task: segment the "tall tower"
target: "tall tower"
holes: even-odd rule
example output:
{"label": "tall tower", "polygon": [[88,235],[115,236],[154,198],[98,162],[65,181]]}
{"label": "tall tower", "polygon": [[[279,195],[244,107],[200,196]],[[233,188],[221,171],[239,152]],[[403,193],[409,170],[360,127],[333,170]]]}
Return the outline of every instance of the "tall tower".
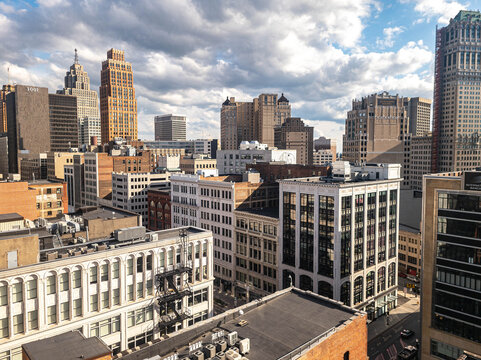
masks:
{"label": "tall tower", "polygon": [[102,62],[100,96],[101,126],[102,141],[105,143],[112,140],[117,137],[134,140],[138,139],[137,114],[137,102],[135,96],[135,90],[133,84],[133,75],[131,63],[125,61],[124,51],[115,49],[110,49],[107,53],[107,60]]}
{"label": "tall tower", "polygon": [[186,141],[186,117],[169,114],[166,115],[155,116],[154,120],[154,124],[155,140],[161,140],[170,141],[174,140],[181,141]]}
{"label": "tall tower", "polygon": [[90,80],[88,74],[84,71],[83,66],[79,64],[77,49],[75,51],[74,64],[70,66],[70,70],[66,73],[64,89],[57,91],[58,94],[73,95],[77,97],[78,136],[78,142],[80,147],[83,144],[91,145],[91,137],[96,136],[99,142],[101,141],[100,118],[98,96],[96,91],[90,89]]}
{"label": "tall tower", "polygon": [[481,89],[481,13],[477,11],[467,11],[461,10],[448,25],[436,31],[436,45],[433,116],[432,172],[441,172],[467,170],[475,169],[479,164],[479,160],[481,156],[481,105],[479,101]]}

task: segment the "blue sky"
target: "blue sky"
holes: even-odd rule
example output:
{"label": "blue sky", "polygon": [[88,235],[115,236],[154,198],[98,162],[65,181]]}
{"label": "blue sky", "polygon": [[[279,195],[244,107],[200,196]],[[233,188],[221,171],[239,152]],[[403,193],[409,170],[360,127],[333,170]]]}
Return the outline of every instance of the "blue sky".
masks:
{"label": "blue sky", "polygon": [[235,0],[139,0],[135,1],[69,0],[48,0],[26,1],[0,0],[0,26],[2,38],[9,40],[0,42],[0,82],[7,83],[7,68],[10,68],[10,78],[17,83],[46,86],[53,92],[62,87],[64,75],[73,61],[74,47],[79,50],[80,61],[89,73],[93,90],[98,88],[101,63],[106,57],[106,51],[112,47],[124,49],[127,61],[132,62],[139,114],[139,136],[144,139],[153,138],[153,116],[165,113],[185,114],[188,119],[188,138],[219,137],[219,109],[226,96],[235,96],[237,100],[247,101],[264,92],[283,92],[291,102],[293,116],[300,117],[315,128],[315,134],[342,139],[345,115],[353,99],[384,90],[406,96],[432,97],[432,77],[435,25],[443,26],[462,9],[479,9],[481,1],[415,0],[382,1],[368,0],[283,0],[243,1],[241,6]]}

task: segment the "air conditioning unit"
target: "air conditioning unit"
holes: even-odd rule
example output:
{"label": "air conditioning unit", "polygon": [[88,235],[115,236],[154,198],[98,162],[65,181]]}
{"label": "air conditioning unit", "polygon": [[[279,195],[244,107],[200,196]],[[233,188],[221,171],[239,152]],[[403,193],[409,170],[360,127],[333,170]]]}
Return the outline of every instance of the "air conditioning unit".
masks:
{"label": "air conditioning unit", "polygon": [[195,360],[204,360],[204,354],[201,350],[197,351],[192,355],[192,359]]}
{"label": "air conditioning unit", "polygon": [[227,344],[225,340],[221,340],[218,342],[216,347],[218,352],[224,352],[227,348]]}
{"label": "air conditioning unit", "polygon": [[152,233],[150,236],[150,240],[153,241],[158,241],[158,234],[156,233]]}
{"label": "air conditioning unit", "polygon": [[216,355],[214,359],[217,360],[226,360],[226,356],[224,352],[220,351],[222,352],[218,352]]}
{"label": "air conditioning unit", "polygon": [[230,333],[227,336],[228,341],[227,341],[229,346],[232,346],[236,344],[238,340],[238,333],[235,331]]}
{"label": "air conditioning unit", "polygon": [[226,360],[240,360],[242,357],[239,353],[232,350],[228,350],[226,353]]}
{"label": "air conditioning unit", "polygon": [[240,353],[244,355],[248,353],[249,353],[250,349],[250,339],[248,338],[246,338],[239,341],[239,347]]}
{"label": "air conditioning unit", "polygon": [[210,344],[207,344],[203,350],[205,357],[205,358],[210,359],[214,357],[216,353],[216,348],[214,345]]}

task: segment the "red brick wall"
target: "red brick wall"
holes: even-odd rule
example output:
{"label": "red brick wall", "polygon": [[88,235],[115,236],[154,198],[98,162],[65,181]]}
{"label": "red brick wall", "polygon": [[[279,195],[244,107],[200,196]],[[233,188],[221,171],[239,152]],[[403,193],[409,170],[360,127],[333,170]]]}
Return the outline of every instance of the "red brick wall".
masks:
{"label": "red brick wall", "polygon": [[340,328],[333,334],[299,358],[299,360],[343,360],[345,352],[349,351],[349,360],[363,360],[367,359],[367,326],[366,322],[367,318],[365,314],[364,316],[356,318],[355,320],[345,326]]}

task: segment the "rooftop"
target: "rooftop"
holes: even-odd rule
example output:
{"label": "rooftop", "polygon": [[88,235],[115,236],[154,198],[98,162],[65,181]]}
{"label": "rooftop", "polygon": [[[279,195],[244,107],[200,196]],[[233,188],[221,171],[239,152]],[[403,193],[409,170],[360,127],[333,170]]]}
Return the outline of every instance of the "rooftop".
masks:
{"label": "rooftop", "polygon": [[96,337],[86,338],[78,331],[77,330],[44,339],[21,345],[30,360],[52,360],[52,358],[66,360],[91,359],[107,356],[105,359],[111,359],[111,351],[106,344]]}
{"label": "rooftop", "polygon": [[15,221],[19,221],[24,220],[24,217],[20,215],[17,213],[9,213],[5,214],[0,214],[0,223],[7,222]]}
{"label": "rooftop", "polygon": [[252,214],[257,215],[269,217],[277,219],[279,218],[279,208],[277,207],[273,207],[269,208],[254,208],[240,209],[236,209],[235,212]]}
{"label": "rooftop", "polygon": [[481,13],[478,11],[474,11],[462,10],[455,16],[456,17],[452,20],[460,22],[463,21],[480,22],[481,20]]}
{"label": "rooftop", "polygon": [[139,215],[136,213],[117,208],[111,207],[113,208],[107,207],[85,207],[80,209],[82,213],[81,216],[86,220],[90,220],[99,219],[108,220],[125,218],[134,216],[136,217]]}
{"label": "rooftop", "polygon": [[[181,331],[177,335],[159,342],[134,353],[123,357],[128,360],[144,359],[154,355],[160,355],[161,360],[177,351],[180,359],[189,354],[189,344],[201,341],[203,346],[212,343],[211,339],[215,338],[215,334],[223,331],[225,335],[234,331],[238,333],[239,340],[246,338],[250,339],[250,350],[247,356],[249,360],[268,360],[279,359],[294,351],[298,354],[307,349],[313,344],[319,342],[343,325],[359,316],[366,316],[363,312],[349,308],[338,302],[313,293],[293,288],[288,288],[235,309],[226,312]],[[238,325],[241,320],[246,320],[246,324],[242,326]]]}

